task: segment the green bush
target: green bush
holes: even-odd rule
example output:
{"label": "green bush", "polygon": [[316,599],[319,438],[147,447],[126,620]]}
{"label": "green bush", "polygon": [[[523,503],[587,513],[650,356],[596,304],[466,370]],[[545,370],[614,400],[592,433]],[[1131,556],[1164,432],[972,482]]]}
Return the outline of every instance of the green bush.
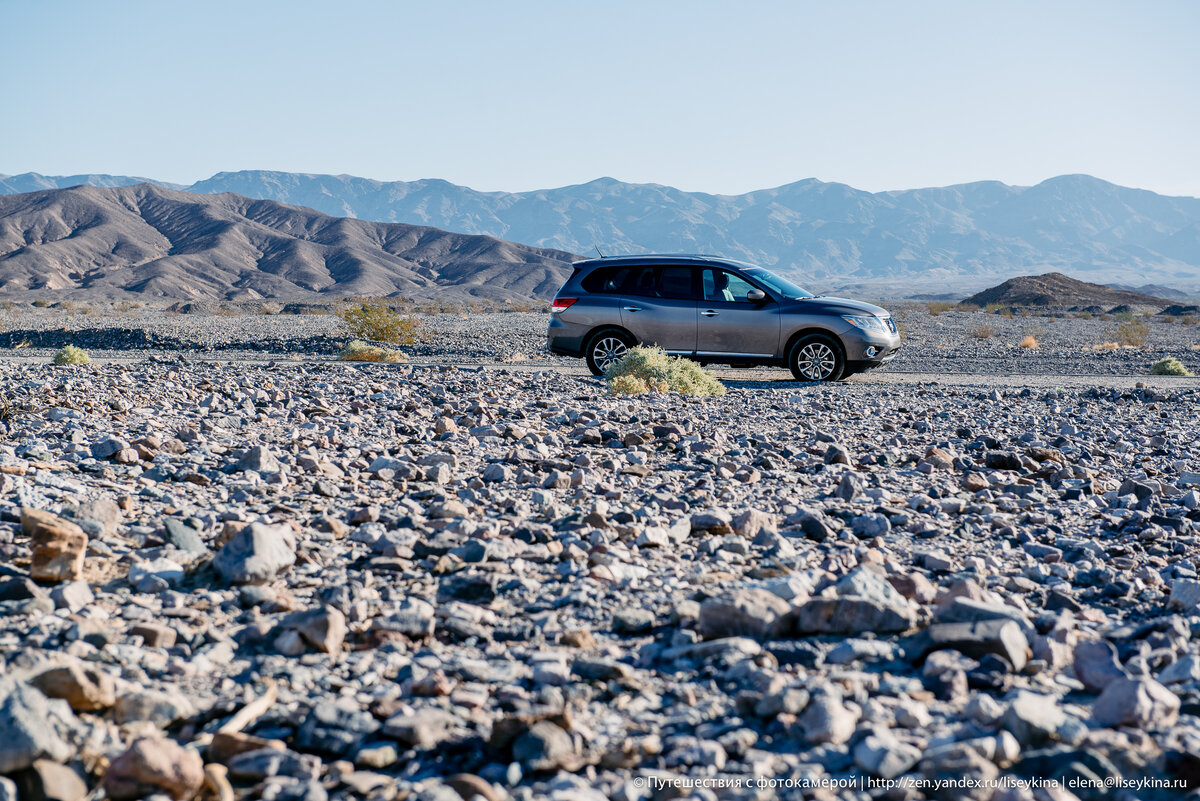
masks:
{"label": "green bush", "polygon": [[55,355],[53,361],[54,365],[78,365],[90,363],[90,359],[86,351],[73,345],[68,345],[58,351]]}
{"label": "green bush", "polygon": [[352,335],[363,339],[407,345],[416,344],[420,323],[415,318],[400,314],[390,307],[375,301],[360,301],[341,307],[338,311],[338,315]]}
{"label": "green bush", "polygon": [[1189,376],[1193,375],[1178,359],[1171,357],[1166,357],[1155,362],[1151,369],[1151,375],[1185,376]]}
{"label": "green bush", "polygon": [[355,340],[348,343],[339,355],[339,361],[382,362],[399,362],[404,360],[404,354],[398,351],[368,344],[360,340]]}
{"label": "green bush", "polygon": [[609,394],[634,395],[650,392],[673,392],[686,395],[707,396],[725,395],[726,388],[710,373],[698,364],[683,358],[670,356],[657,348],[639,346],[630,349],[624,358],[609,367],[605,373]]}
{"label": "green bush", "polygon": [[1111,332],[1114,340],[1123,346],[1140,347],[1145,346],[1149,333],[1149,326],[1142,320],[1135,320],[1129,319],[1116,326]]}

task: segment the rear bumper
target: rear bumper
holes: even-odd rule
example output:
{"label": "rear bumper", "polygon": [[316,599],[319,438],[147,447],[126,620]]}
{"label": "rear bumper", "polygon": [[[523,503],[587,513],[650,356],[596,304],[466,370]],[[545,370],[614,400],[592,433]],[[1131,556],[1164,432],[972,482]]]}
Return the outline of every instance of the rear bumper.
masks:
{"label": "rear bumper", "polygon": [[583,337],[571,324],[564,324],[556,315],[552,315],[548,326],[547,335],[547,348],[551,353],[578,358],[583,356]]}

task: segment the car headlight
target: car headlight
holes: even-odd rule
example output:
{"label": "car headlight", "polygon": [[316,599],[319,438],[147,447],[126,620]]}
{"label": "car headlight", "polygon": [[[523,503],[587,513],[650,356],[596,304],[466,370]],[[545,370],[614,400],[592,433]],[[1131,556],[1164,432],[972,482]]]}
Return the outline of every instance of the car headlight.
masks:
{"label": "car headlight", "polygon": [[854,326],[864,330],[879,333],[886,333],[887,329],[884,323],[880,318],[872,316],[843,316],[842,319]]}

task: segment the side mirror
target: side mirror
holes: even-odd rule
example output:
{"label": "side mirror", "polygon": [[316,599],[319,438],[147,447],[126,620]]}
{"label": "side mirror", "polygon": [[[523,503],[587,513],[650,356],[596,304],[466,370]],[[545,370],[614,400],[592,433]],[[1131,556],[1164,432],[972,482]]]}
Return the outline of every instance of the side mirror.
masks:
{"label": "side mirror", "polygon": [[766,299],[766,293],[760,289],[755,288],[749,291],[746,296],[747,300],[753,302],[760,302]]}

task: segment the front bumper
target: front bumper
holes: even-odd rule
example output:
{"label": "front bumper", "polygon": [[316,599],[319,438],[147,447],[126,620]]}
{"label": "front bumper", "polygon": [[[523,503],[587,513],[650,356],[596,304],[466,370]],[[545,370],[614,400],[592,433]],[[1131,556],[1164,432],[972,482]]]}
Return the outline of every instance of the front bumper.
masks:
{"label": "front bumper", "polygon": [[842,338],[848,365],[862,369],[883,365],[893,360],[899,353],[901,342],[898,334],[867,331],[854,327],[849,331],[844,333]]}

